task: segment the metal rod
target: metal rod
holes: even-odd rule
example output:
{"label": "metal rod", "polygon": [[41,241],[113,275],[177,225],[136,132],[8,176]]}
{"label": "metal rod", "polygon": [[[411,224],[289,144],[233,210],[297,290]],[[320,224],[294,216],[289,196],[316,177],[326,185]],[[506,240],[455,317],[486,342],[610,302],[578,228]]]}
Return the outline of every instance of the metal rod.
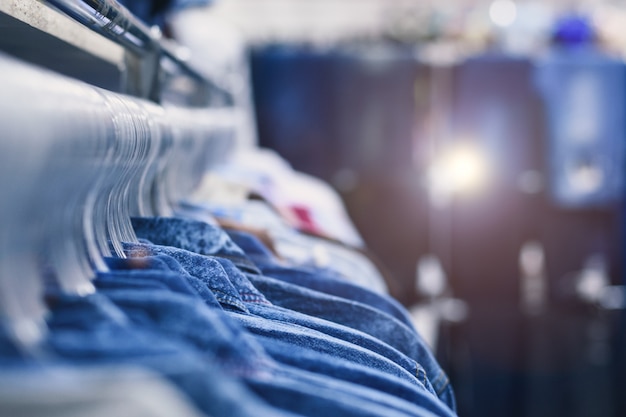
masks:
{"label": "metal rod", "polygon": [[[64,14],[142,58],[156,55],[160,57],[164,57],[174,62],[179,71],[197,82],[207,85],[211,90],[223,95],[230,96],[228,92],[213,82],[207,79],[186,63],[175,48],[163,41],[161,32],[150,28],[125,8],[114,0],[42,0]],[[233,100],[227,100],[229,105]]]}

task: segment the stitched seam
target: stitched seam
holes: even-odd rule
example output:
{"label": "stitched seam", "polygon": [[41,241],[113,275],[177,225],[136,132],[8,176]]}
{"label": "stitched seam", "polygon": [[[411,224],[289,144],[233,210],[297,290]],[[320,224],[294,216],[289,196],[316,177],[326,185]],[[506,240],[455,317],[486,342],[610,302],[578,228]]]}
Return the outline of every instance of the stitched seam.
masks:
{"label": "stitched seam", "polygon": [[437,395],[439,396],[449,387],[449,383],[447,380],[446,382],[441,388],[436,391]]}
{"label": "stitched seam", "polygon": [[245,299],[255,299],[262,300],[265,298],[261,295],[256,293],[240,293],[241,297]]}
{"label": "stitched seam", "polygon": [[268,301],[260,299],[255,299],[257,300],[244,300],[248,303],[258,304],[271,306],[272,304]]}
{"label": "stitched seam", "polygon": [[[445,374],[442,370],[440,370],[438,376],[431,382],[436,383],[442,379],[447,379],[447,378]],[[445,383],[445,380],[444,381]]]}
{"label": "stitched seam", "polygon": [[236,307],[242,310],[247,311],[247,309],[243,303],[236,298],[218,290],[213,290],[218,301],[222,303],[226,303]]}
{"label": "stitched seam", "polygon": [[222,301],[227,303],[230,304],[235,305],[241,308],[245,308],[245,306],[236,299],[226,296],[217,296],[216,294],[216,299],[217,297],[218,301]]}
{"label": "stitched seam", "polygon": [[447,376],[443,370],[441,370],[437,378],[432,382],[431,383],[436,390],[437,394],[438,395],[442,394],[447,388],[449,384],[449,380]]}
{"label": "stitched seam", "polygon": [[259,303],[270,304],[269,303],[264,297],[253,294],[240,294],[243,296],[241,297],[244,302],[254,302]]}
{"label": "stitched seam", "polygon": [[[416,378],[426,386],[428,385],[428,383],[427,374],[425,370],[419,366],[419,365],[415,360],[414,363],[416,367]],[[422,376],[422,380],[420,380],[420,373]]]}

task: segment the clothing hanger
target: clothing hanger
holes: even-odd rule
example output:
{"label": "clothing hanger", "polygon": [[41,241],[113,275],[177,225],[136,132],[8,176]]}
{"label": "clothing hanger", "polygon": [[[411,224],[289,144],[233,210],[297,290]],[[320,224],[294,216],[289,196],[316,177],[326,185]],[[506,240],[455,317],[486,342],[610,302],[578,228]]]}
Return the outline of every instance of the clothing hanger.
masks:
{"label": "clothing hanger", "polygon": [[85,239],[84,228],[91,210],[88,195],[102,168],[95,163],[105,158],[108,146],[107,121],[102,116],[102,100],[94,89],[22,63],[5,55],[0,55],[1,86],[0,114],[2,133],[0,144],[2,202],[0,208],[0,312],[3,322],[18,343],[26,348],[34,346],[45,334],[43,319],[46,308],[43,300],[44,286],[50,290],[78,294],[89,294],[95,290],[91,283],[94,261],[98,263],[98,258]]}
{"label": "clothing hanger", "polygon": [[[0,324],[23,346],[33,346],[45,336],[44,315],[47,309],[44,301],[44,292],[83,295],[95,292],[91,281],[97,271],[107,270],[103,257],[111,254],[111,246],[123,256],[121,242],[137,241],[130,220],[130,212],[146,215],[151,204],[144,204],[151,185],[147,183],[148,174],[155,172],[159,155],[164,156],[172,141],[160,140],[162,130],[169,120],[162,108],[149,103],[113,94],[36,68],[0,54],[1,88],[4,97],[0,101],[2,136],[0,143],[0,188],[2,195],[0,210]],[[179,116],[180,138],[197,138],[201,136],[193,133],[194,125],[186,125],[190,116]]]}
{"label": "clothing hanger", "polygon": [[43,295],[57,293],[85,295],[95,292],[92,280],[97,271],[107,271],[104,257],[114,255],[125,257],[121,242],[137,242],[129,215],[149,215],[167,212],[195,185],[200,172],[223,155],[233,124],[228,111],[163,108],[154,104],[105,91],[37,68],[0,53],[1,90],[0,191],[0,324],[17,343],[25,348],[36,346],[45,336],[44,316],[47,310]]}
{"label": "clothing hanger", "polygon": [[171,142],[167,133],[167,124],[165,121],[166,114],[165,110],[161,107],[144,103],[144,107],[146,112],[150,133],[149,135],[150,139],[147,144],[149,148],[149,154],[144,168],[136,183],[136,190],[131,190],[130,194],[131,198],[130,215],[153,216],[155,215],[152,193],[153,189],[152,185],[161,166],[166,158],[171,147]]}
{"label": "clothing hanger", "polygon": [[166,217],[181,213],[180,202],[192,192],[199,184],[204,173],[226,158],[232,148],[236,120],[234,111],[230,109],[197,109],[170,107],[165,107],[167,124],[162,140],[166,157],[156,163],[157,169],[151,188],[153,192],[152,200],[155,215]]}
{"label": "clothing hanger", "polygon": [[39,341],[43,334],[43,316],[45,309],[41,298],[42,286],[39,277],[37,253],[32,250],[33,244],[39,241],[41,236],[32,222],[35,209],[32,204],[31,191],[43,169],[45,157],[48,152],[49,143],[38,139],[41,129],[39,124],[28,123],[20,108],[25,105],[22,91],[12,81],[16,79],[16,69],[4,55],[0,55],[0,70],[4,75],[0,81],[2,85],[3,98],[0,102],[0,120],[2,120],[2,137],[0,141],[0,189],[3,195],[0,205],[0,324],[5,332],[22,346],[31,346]]}

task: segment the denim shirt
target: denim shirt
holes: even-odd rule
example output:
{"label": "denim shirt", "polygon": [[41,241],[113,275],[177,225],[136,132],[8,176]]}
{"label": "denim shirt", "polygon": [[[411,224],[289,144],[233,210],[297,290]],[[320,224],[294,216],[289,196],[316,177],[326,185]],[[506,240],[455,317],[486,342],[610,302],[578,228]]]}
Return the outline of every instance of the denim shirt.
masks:
{"label": "denim shirt", "polygon": [[[276,363],[264,355],[256,340],[237,323],[217,309],[217,299],[208,304],[198,296],[191,298],[187,292],[194,286],[189,286],[185,294],[161,291],[158,296],[159,302],[146,303],[145,292],[134,287],[128,289],[121,285],[117,290],[108,285],[107,295],[144,326],[154,326],[166,331],[170,335],[190,342],[201,349],[220,354],[220,364],[244,379],[249,386],[274,405],[309,415],[324,413],[335,414],[338,410],[347,415],[430,415],[427,409],[439,415],[453,415],[436,397],[423,390],[414,394],[411,402],[365,387]],[[138,279],[147,279],[140,271],[123,271],[121,275],[111,274],[99,276],[97,283],[100,290],[100,281],[114,282],[119,276],[125,282],[132,276]],[[264,328],[269,324],[257,319],[257,324]],[[241,312],[233,312],[228,315],[242,316]],[[292,344],[286,353],[294,351]],[[154,296],[157,292],[150,291]]]}
{"label": "denim shirt", "polygon": [[[50,299],[49,334],[43,348],[49,355],[49,359],[56,362],[80,367],[98,365],[133,365],[153,370],[173,382],[201,410],[209,415],[236,415],[242,417],[261,414],[265,416],[290,415],[268,406],[253,393],[231,376],[217,368],[215,358],[183,341],[170,339],[160,331],[136,325],[126,313],[101,293],[87,296],[56,295]],[[150,301],[152,290],[142,289],[145,298]]]}
{"label": "denim shirt", "polygon": [[364,303],[392,315],[412,329],[413,325],[406,311],[397,301],[386,295],[370,291],[358,285],[345,281],[342,276],[329,269],[312,267],[298,267],[282,265],[264,245],[254,236],[248,233],[236,231],[226,231],[231,238],[259,268],[264,275],[306,287],[318,291]]}
{"label": "denim shirt", "polygon": [[[325,293],[261,275],[248,256],[218,227],[193,220],[174,218],[133,218],[133,225],[138,236],[157,244],[170,245],[204,255],[215,255],[230,260],[243,271],[247,271],[248,282],[236,276],[238,284],[233,286],[221,279],[210,286],[222,304],[248,313],[246,305],[237,301],[237,288],[245,288],[242,298],[252,297],[248,301],[264,303],[270,298],[273,304],[311,316],[321,318],[360,331],[380,340],[417,362],[425,371],[428,380],[440,398],[451,408],[455,408],[454,396],[448,377],[438,364],[431,351],[414,329],[406,324],[406,315],[397,304],[389,303],[381,296],[362,289],[354,292],[377,307],[329,294],[332,290]],[[201,264],[207,261],[197,258],[193,261],[181,259],[184,267],[193,275],[202,277],[206,267]],[[266,259],[268,254],[248,239],[244,246],[255,255],[264,254]],[[148,249],[140,247],[128,248],[130,255],[139,255]],[[348,292],[349,287],[336,286],[328,280],[327,288],[344,288],[338,291]],[[160,249],[156,252],[172,255],[172,247],[167,249]],[[307,276],[300,270],[295,269],[293,276]],[[281,274],[283,278],[290,275],[287,267]],[[309,283],[315,280],[309,275]],[[225,286],[230,289],[224,294]]]}
{"label": "denim shirt", "polygon": [[[416,376],[425,373],[419,365],[394,349],[368,335],[334,323],[271,305],[263,295],[257,291],[244,274],[239,271],[227,260],[213,259],[186,251],[180,249],[139,244],[125,244],[130,253],[139,253],[144,254],[150,251],[175,257],[196,278],[202,281],[214,294],[224,308],[239,313],[236,317],[258,333],[274,332],[275,337],[279,333],[284,340],[308,339],[304,347],[321,340],[325,341],[317,349],[324,347],[327,352],[333,352],[336,356],[341,354],[346,359],[354,359],[355,355],[363,362],[372,367],[379,367],[399,378],[403,378],[410,383],[416,383]],[[405,368],[401,370],[397,362],[402,363]],[[255,310],[259,317],[252,314],[251,309]],[[258,318],[273,320],[268,322]],[[364,349],[364,345],[373,350]],[[389,358],[382,355],[392,357],[396,362]],[[230,269],[228,274],[224,267]],[[349,340],[352,345],[344,343]],[[243,313],[249,316],[244,318]]]}

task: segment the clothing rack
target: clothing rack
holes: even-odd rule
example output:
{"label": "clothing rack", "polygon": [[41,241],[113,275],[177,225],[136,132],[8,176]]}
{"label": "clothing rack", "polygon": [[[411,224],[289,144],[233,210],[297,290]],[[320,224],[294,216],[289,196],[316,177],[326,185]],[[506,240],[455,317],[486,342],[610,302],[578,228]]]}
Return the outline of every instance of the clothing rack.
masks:
{"label": "clothing rack", "polygon": [[[246,106],[239,93],[202,76],[187,64],[182,53],[111,0],[0,1],[0,217],[0,404],[0,415],[81,415],[278,417],[331,415],[384,417],[455,416],[455,398],[447,376],[401,306],[385,294],[384,279],[365,254],[337,194],[320,181],[295,172],[275,154],[255,149],[234,153]],[[295,225],[281,215],[279,204],[301,215]],[[276,243],[273,253],[260,239],[259,224]],[[214,209],[218,195],[241,203]],[[255,177],[239,189],[234,178]],[[223,174],[214,184],[207,170]],[[227,167],[219,165],[235,154]]]}
{"label": "clothing rack", "polygon": [[[0,42],[0,48],[26,60],[44,52],[44,46],[36,47],[52,39],[63,40],[67,45],[53,45],[60,49],[45,61],[36,63],[57,69],[59,59],[68,59],[78,67],[92,64],[80,73],[73,72],[68,74],[75,78],[90,77],[89,73],[102,71],[102,67],[111,66],[120,71],[118,85],[112,86],[115,91],[160,103],[164,101],[192,107],[223,107],[232,105],[232,96],[225,86],[216,80],[207,79],[187,63],[187,50],[162,37],[160,29],[147,27],[117,2],[108,0],[71,1],[67,0],[38,1],[34,0],[0,0],[0,17],[7,33]],[[25,28],[37,28],[36,38],[24,36]],[[73,48],[79,49],[83,56],[72,50],[64,56],[62,52]],[[106,84],[105,88],[111,89],[110,80],[97,80]]]}
{"label": "clothing rack", "polygon": [[[43,286],[57,286],[65,292],[84,294],[94,291],[90,282],[94,270],[107,270],[101,257],[111,253],[124,257],[120,241],[137,241],[130,223],[130,215],[169,215],[177,201],[190,192],[206,168],[227,156],[235,123],[228,93],[201,76],[183,61],[176,50],[114,1],[52,1],[47,3],[82,25],[67,27],[58,12],[35,1],[2,0],[0,10],[3,18],[13,18],[25,25],[37,26],[43,37],[80,39],[73,30],[86,36],[74,45],[95,59],[95,53],[122,66],[129,82],[124,95],[81,82],[20,61],[0,52],[1,81],[0,122],[2,133],[0,159],[3,196],[2,212],[1,275],[0,294],[3,323],[27,346],[42,336],[35,331],[24,333],[25,328],[37,329],[45,310],[42,296]],[[184,91],[172,92],[171,81],[181,85],[181,77],[194,92],[204,91],[205,101],[183,96]],[[6,44],[12,37],[10,30],[3,38]],[[97,33],[98,37],[90,37],[90,31]],[[114,43],[102,42],[101,36]],[[163,100],[164,94],[173,100]]]}

